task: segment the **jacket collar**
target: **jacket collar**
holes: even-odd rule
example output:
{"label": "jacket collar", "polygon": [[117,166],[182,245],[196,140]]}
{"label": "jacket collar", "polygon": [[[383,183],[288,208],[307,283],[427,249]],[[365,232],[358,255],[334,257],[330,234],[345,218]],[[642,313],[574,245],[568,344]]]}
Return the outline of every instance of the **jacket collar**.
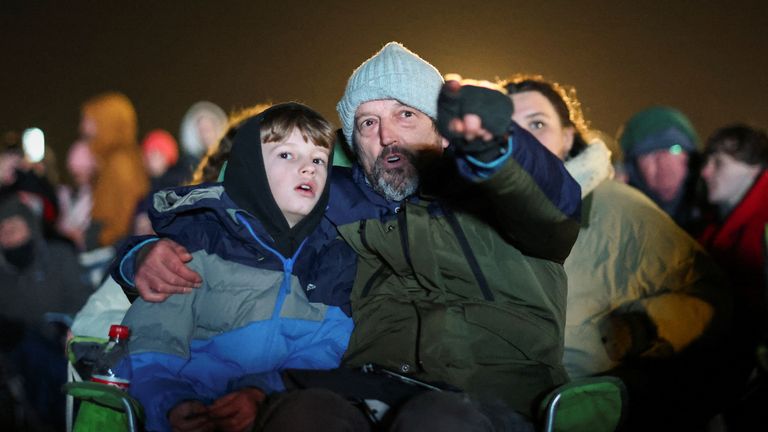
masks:
{"label": "jacket collar", "polygon": [[581,153],[565,162],[565,166],[570,175],[578,182],[581,188],[581,194],[582,198],[586,197],[604,180],[613,178],[614,172],[613,167],[610,160],[611,152],[602,141],[598,139],[594,139],[590,143]]}

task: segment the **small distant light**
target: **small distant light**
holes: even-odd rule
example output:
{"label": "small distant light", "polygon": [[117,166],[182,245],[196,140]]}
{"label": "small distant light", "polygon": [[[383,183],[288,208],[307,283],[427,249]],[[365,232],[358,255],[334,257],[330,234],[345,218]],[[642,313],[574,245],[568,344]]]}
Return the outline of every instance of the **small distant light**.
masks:
{"label": "small distant light", "polygon": [[23,132],[22,139],[22,143],[24,152],[29,161],[35,163],[39,162],[44,158],[45,152],[45,140],[43,131],[38,128],[28,128]]}
{"label": "small distant light", "polygon": [[669,148],[669,152],[674,155],[678,155],[682,153],[683,151],[682,146],[678,144],[674,144]]}

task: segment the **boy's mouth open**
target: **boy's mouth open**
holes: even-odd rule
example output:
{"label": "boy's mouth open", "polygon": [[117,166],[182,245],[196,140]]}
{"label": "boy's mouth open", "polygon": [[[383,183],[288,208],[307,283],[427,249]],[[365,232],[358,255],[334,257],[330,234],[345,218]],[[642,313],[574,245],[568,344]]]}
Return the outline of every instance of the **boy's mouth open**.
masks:
{"label": "boy's mouth open", "polygon": [[305,182],[307,183],[302,183],[298,185],[295,189],[300,195],[311,198],[315,197],[315,190],[316,188],[314,182]]}

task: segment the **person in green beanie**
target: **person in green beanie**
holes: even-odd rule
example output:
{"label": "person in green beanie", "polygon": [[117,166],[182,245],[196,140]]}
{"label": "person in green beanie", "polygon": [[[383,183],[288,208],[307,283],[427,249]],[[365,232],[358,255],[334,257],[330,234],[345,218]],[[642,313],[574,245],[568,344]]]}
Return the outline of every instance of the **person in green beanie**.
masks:
{"label": "person in green beanie", "polygon": [[637,113],[628,120],[621,133],[619,138],[624,157],[624,166],[629,184],[639,189],[647,195],[688,232],[694,234],[698,231],[695,224],[699,217],[696,188],[700,163],[699,138],[690,120],[680,111],[674,108],[665,106],[653,106]]}

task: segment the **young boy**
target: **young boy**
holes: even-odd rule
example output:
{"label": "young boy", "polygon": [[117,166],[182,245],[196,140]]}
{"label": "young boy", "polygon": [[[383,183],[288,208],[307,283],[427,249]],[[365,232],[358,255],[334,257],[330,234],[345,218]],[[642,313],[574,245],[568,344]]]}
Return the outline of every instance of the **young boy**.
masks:
{"label": "young boy", "polygon": [[330,154],[335,137],[333,127],[317,113],[301,104],[289,103],[274,106],[234,127],[224,139],[232,139],[232,149],[222,183],[162,190],[155,195],[150,215],[156,233],[181,244],[193,255],[189,266],[202,276],[202,286],[188,295],[172,296],[161,304],[136,300],[122,322],[131,328],[130,346],[133,375],[129,392],[141,402],[146,412],[147,430],[194,429],[241,430],[251,428],[264,395],[284,388],[278,372],[287,368],[326,369],[337,367],[346,348],[353,323],[338,307],[309,302],[305,293],[319,268],[329,269],[321,263],[325,255],[319,250],[321,239],[311,235],[321,222],[328,198],[327,182]]}

